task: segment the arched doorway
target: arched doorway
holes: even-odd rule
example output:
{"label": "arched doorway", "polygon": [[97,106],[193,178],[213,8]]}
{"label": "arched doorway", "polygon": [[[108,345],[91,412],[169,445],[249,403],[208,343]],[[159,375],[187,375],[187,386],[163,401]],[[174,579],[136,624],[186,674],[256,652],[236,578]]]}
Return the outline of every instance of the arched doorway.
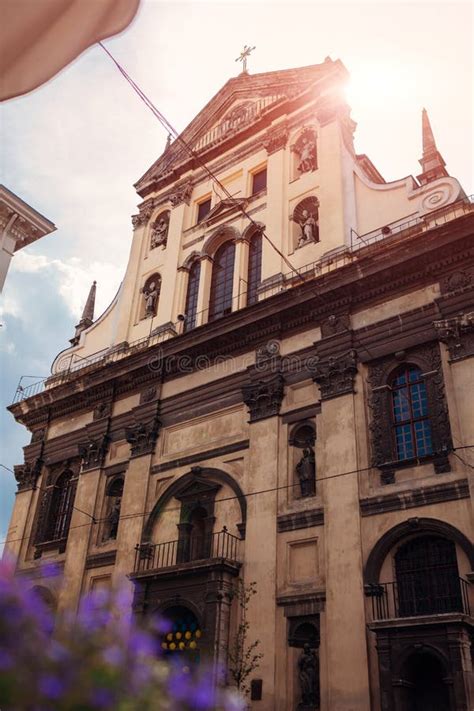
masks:
{"label": "arched doorway", "polygon": [[433,654],[422,652],[411,654],[406,660],[402,668],[400,689],[401,697],[401,711],[451,711],[448,687],[445,682],[446,672],[442,663]]}
{"label": "arched doorway", "polygon": [[169,622],[170,629],[163,634],[161,642],[161,647],[165,655],[182,655],[189,663],[199,663],[202,645],[202,630],[198,619],[194,612],[187,607],[182,605],[176,605],[166,609],[161,614],[165,621]]}
{"label": "arched doorway", "polygon": [[456,550],[454,542],[440,536],[427,535],[410,539],[399,548],[394,556],[398,605],[399,616],[404,617],[462,611],[462,600],[457,561]]}

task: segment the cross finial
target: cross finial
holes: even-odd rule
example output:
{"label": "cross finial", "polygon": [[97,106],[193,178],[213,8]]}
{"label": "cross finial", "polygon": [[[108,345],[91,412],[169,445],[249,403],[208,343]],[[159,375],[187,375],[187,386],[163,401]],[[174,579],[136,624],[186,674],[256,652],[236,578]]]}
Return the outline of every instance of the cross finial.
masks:
{"label": "cross finial", "polygon": [[237,57],[235,61],[237,62],[238,61],[242,62],[242,73],[248,73],[247,64],[247,60],[251,53],[257,47],[250,47],[246,45],[245,44],[244,48],[240,54],[239,57]]}

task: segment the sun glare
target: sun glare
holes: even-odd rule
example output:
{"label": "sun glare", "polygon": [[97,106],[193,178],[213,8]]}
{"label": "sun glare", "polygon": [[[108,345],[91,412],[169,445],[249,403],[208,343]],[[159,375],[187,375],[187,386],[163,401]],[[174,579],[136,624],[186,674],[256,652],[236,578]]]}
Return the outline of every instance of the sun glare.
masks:
{"label": "sun glare", "polygon": [[415,96],[415,79],[413,75],[408,75],[397,66],[382,64],[374,64],[352,69],[350,79],[345,90],[346,97],[349,103],[354,107],[362,105],[366,107],[377,107],[382,102],[396,103],[398,101],[410,99]]}

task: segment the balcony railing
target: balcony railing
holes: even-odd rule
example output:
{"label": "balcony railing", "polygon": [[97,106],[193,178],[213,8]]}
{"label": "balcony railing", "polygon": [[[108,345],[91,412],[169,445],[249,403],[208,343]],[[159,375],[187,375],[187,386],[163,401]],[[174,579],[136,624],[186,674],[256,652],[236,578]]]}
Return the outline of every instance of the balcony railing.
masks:
{"label": "balcony railing", "polygon": [[239,547],[240,539],[228,532],[225,526],[222,531],[206,536],[184,538],[157,544],[143,543],[135,546],[135,563],[134,572],[138,573],[167,568],[193,562],[219,559],[223,559],[233,562],[239,562]]}
{"label": "balcony railing", "polygon": [[379,620],[444,614],[457,612],[470,615],[469,592],[469,582],[456,576],[452,576],[437,570],[435,576],[421,576],[417,574],[404,576],[402,580],[387,583],[373,584],[366,586],[366,595],[371,598],[372,612],[372,620]]}
{"label": "balcony railing", "polygon": [[[403,235],[412,238],[474,211],[474,196],[469,196],[456,202],[422,216],[416,216],[407,220],[390,223],[371,232],[360,235],[351,228],[349,238],[349,244],[332,251],[316,260],[284,274],[276,285],[264,289],[261,299],[265,299],[323,276],[350,264],[359,258],[366,248],[373,246],[380,242],[387,243]],[[82,357],[76,352],[71,353],[59,361],[58,373],[44,378],[37,378],[33,376],[22,376],[16,390],[13,400],[14,404],[71,381],[92,370],[128,357],[133,354],[178,336],[184,331],[179,321],[163,331],[153,332],[148,336]],[[239,287],[239,293],[233,297],[228,309],[220,309],[218,316],[225,317],[230,313],[246,307],[247,301],[245,290],[241,293]],[[194,326],[204,325],[209,319],[209,307],[193,315]],[[184,328],[185,333],[193,329]]]}

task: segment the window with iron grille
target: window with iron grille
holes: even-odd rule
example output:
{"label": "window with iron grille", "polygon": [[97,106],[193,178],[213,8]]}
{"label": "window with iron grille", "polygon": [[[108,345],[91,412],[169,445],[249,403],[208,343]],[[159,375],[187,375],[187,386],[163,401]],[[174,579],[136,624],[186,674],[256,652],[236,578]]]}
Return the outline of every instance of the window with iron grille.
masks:
{"label": "window with iron grille", "polygon": [[395,600],[398,606],[398,616],[411,616],[433,614],[439,614],[462,610],[462,599],[455,544],[450,540],[437,536],[420,536],[408,541],[399,548],[395,555],[396,589]]}
{"label": "window with iron grille", "polygon": [[195,261],[190,269],[189,274],[186,299],[184,329],[185,332],[191,330],[195,327],[196,322],[198,298],[200,275],[200,270],[201,266],[199,261]]}
{"label": "window with iron grille", "polygon": [[393,434],[395,442],[395,449],[398,460],[403,460],[430,455],[433,450],[432,446],[431,425],[429,416],[426,386],[420,368],[412,365],[407,365],[400,369],[391,382],[392,396],[392,406]]}
{"label": "window with iron grille", "polygon": [[262,255],[262,237],[260,234],[256,234],[251,238],[249,250],[247,298],[247,304],[250,305],[258,301],[258,287],[261,281]]}
{"label": "window with iron grille", "polygon": [[209,321],[215,320],[232,312],[233,279],[235,255],[235,242],[227,241],[217,251],[214,257],[214,261],[212,273],[209,312]]}
{"label": "window with iron grille", "polygon": [[42,541],[55,541],[65,539],[68,534],[73,507],[76,485],[76,479],[72,471],[66,470],[58,477],[53,485],[47,488],[44,494],[47,511],[46,518],[41,535]]}

